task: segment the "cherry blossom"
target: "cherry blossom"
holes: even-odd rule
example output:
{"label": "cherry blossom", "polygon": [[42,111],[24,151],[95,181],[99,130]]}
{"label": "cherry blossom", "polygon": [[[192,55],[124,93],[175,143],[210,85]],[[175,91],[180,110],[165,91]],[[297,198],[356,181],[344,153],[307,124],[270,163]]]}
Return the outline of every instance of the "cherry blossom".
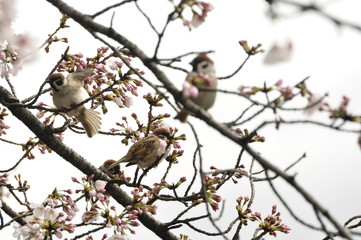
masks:
{"label": "cherry blossom", "polygon": [[190,97],[195,98],[197,97],[199,93],[198,88],[193,85],[187,81],[186,80],[183,84],[183,90],[182,92],[184,97]]}

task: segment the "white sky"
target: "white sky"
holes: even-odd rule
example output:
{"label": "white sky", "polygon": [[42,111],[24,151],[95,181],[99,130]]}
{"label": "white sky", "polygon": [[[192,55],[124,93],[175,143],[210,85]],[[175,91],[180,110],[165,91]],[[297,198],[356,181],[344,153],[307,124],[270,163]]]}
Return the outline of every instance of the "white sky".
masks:
{"label": "white sky", "polygon": [[[226,1],[211,1],[215,8],[210,14],[205,24],[190,32],[178,21],[172,24],[161,48],[160,57],[168,58],[192,51],[216,50],[210,57],[216,62],[218,76],[229,75],[246,57],[238,43],[239,40],[246,40],[251,44],[261,43],[267,51],[274,42],[282,42],[289,38],[293,43],[294,52],[290,62],[267,67],[262,62],[265,55],[257,55],[251,58],[242,71],[230,80],[221,81],[219,88],[235,90],[241,85],[262,85],[265,80],[271,85],[279,79],[283,79],[286,85],[293,85],[307,76],[311,76],[308,84],[313,91],[320,94],[329,93],[328,101],[336,107],[344,94],[352,98],[349,107],[354,113],[359,113],[360,93],[361,33],[349,28],[337,28],[330,22],[313,13],[294,16],[290,13],[287,19],[273,24],[265,16],[266,8],[263,0],[230,0]],[[336,132],[332,130],[306,125],[284,126],[277,132],[271,126],[259,132],[268,140],[263,144],[253,145],[264,156],[278,166],[284,168],[300,157],[306,151],[307,157],[290,172],[297,173],[296,179],[342,223],[350,217],[360,214],[361,193],[359,189],[361,161],[356,135]],[[41,202],[54,187],[68,188],[72,185],[70,176],[82,177],[81,173],[55,154],[37,155],[34,161],[24,161],[16,170],[32,185],[29,194],[31,200]],[[59,14],[48,2],[39,0],[33,1],[17,0],[18,17],[13,26],[18,33],[27,33],[38,40],[38,45],[58,26]],[[61,43],[54,43],[48,55],[41,51],[33,62],[28,63],[14,80],[20,99],[34,94],[67,46]],[[97,167],[107,158],[118,158],[125,153],[128,148],[121,145],[119,139],[111,139],[101,136],[89,139],[82,135],[77,135],[67,132],[65,142]],[[218,145],[225,139],[196,118],[190,118],[200,133],[203,157],[206,166],[231,167],[240,150],[232,143],[225,141],[223,146]],[[256,184],[256,199],[253,209],[267,215],[274,203],[282,213],[284,222],[292,228],[292,232],[286,235],[279,232],[277,239],[321,239],[325,235],[310,230],[301,226],[294,221],[269,189],[268,184]],[[156,39],[154,34],[145,25],[146,21],[137,15],[132,15],[134,8],[129,5],[115,14],[114,27],[144,50],[151,56]],[[72,28],[60,32],[57,36],[69,38],[72,53],[82,52],[85,56],[93,54],[100,45],[85,31],[72,21],[68,21]],[[248,104],[243,100],[219,94],[215,105],[209,112],[220,122],[233,120]],[[333,3],[326,10],[346,20],[361,24],[361,20],[358,16],[361,4],[356,0],[342,1],[321,1],[323,3]],[[278,187],[298,215],[315,223],[316,219],[312,210],[288,185],[281,181],[275,181]],[[190,161],[195,147],[190,128],[170,119],[169,124],[177,127],[188,136],[189,140],[182,144],[186,152],[180,161],[178,174],[174,173],[174,179],[187,174],[191,167]],[[171,5],[166,0],[140,1],[146,12],[154,17],[154,24],[161,29]],[[249,195],[248,181],[244,179],[241,185],[232,185],[224,190],[227,206],[224,216],[234,216],[235,197]],[[144,118],[147,114],[142,112],[143,100],[139,96],[133,108],[126,110],[119,116],[105,115],[103,125],[105,131],[116,121],[120,121],[121,116],[134,112]],[[82,12],[91,14],[105,6],[112,5],[113,1],[102,1],[101,6],[97,1],[66,1]],[[1,169],[9,167],[21,156],[16,147],[0,144],[0,152],[6,151],[6,163],[2,164]],[[12,128],[6,138],[21,142],[26,142],[29,131],[14,123],[9,123]],[[159,208],[156,218],[167,221],[176,215],[168,213],[171,207]],[[176,86],[180,88],[185,74],[167,70]],[[256,225],[250,224],[241,235],[241,239],[249,239]],[[165,166],[161,166],[150,172],[147,181],[158,180],[157,176]],[[142,239],[153,235],[147,231],[138,230],[133,240]],[[174,231],[188,233],[193,240],[203,238],[186,228]],[[10,239],[12,229],[8,228],[0,232],[0,239]],[[105,24],[109,23],[112,12],[96,19]],[[258,121],[273,120],[272,113],[263,115]],[[315,115],[311,118],[327,120],[323,113]],[[52,104],[50,97],[43,97],[42,101]],[[248,156],[242,162],[248,167],[250,163]],[[179,65],[189,69],[188,60]],[[257,123],[240,127],[252,129]],[[293,117],[284,112],[282,116],[287,119]],[[154,80],[146,68],[146,77]],[[294,117],[304,117],[301,113]],[[36,8],[40,11],[28,11]],[[268,235],[265,239],[274,239]],[[157,9],[158,4],[164,7]],[[126,171],[134,171],[132,167]]]}

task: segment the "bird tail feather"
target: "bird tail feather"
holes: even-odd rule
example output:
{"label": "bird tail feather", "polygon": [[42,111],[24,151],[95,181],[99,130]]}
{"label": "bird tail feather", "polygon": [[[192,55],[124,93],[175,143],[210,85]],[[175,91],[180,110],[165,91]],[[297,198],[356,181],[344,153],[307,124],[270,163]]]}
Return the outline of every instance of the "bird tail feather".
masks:
{"label": "bird tail feather", "polygon": [[174,119],[178,119],[179,120],[183,123],[187,122],[188,114],[189,116],[190,112],[184,109],[182,109],[174,118]]}
{"label": "bird tail feather", "polygon": [[78,118],[85,130],[87,135],[91,138],[92,137],[99,132],[101,121],[100,113],[96,111],[90,109],[84,109],[80,115],[76,117]]}

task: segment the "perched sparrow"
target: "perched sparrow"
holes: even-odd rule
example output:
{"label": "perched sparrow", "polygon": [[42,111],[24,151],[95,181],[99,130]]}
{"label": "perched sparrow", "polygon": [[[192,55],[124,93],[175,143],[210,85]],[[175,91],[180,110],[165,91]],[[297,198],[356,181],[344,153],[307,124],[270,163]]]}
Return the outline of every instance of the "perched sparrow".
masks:
{"label": "perched sparrow", "polygon": [[[59,73],[52,74],[47,78],[53,90],[53,100],[54,104],[58,109],[69,108],[75,106],[84,100],[82,93],[83,82],[85,78],[91,75],[92,71],[93,70],[87,69],[85,70],[71,73],[65,78],[63,74]],[[101,118],[99,113],[91,109],[87,109],[82,105],[66,113],[70,117],[74,116],[78,119],[84,128],[88,136],[88,137],[92,137],[99,131],[101,123]]]}
{"label": "perched sparrow", "polygon": [[[141,139],[137,142],[132,145],[125,156],[119,160],[108,166],[105,170],[108,171],[114,167],[118,164],[124,162],[128,163],[126,166],[137,164],[141,168],[144,170],[145,168],[154,167],[158,165],[163,158],[165,158],[171,147],[166,148],[166,140],[169,136],[169,130],[165,128],[158,128],[153,131],[153,135],[150,135]],[[162,156],[161,160],[159,158]]]}
{"label": "perched sparrow", "polygon": [[[115,175],[120,173],[120,167],[118,163],[116,163],[117,161],[110,159],[108,160],[107,160],[98,168],[106,174],[109,175]],[[110,168],[109,168],[112,164],[114,166]],[[114,165],[115,163],[115,167]]]}
{"label": "perched sparrow", "polygon": [[[207,88],[217,88],[217,80],[214,63],[205,53],[201,53],[190,63],[193,68],[191,72],[189,72],[186,78],[185,83],[183,86],[183,96],[192,98],[190,99],[201,107],[206,110],[210,109],[214,104],[216,97],[216,91],[198,91],[198,87]],[[177,115],[174,119],[178,119],[183,123],[187,121],[187,118],[190,113],[187,109],[182,109]]]}

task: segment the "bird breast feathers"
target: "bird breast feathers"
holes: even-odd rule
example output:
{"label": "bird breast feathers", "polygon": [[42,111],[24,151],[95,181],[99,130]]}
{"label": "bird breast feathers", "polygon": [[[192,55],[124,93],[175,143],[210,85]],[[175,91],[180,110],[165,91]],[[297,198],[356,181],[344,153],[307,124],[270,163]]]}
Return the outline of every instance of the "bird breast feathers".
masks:
{"label": "bird breast feathers", "polygon": [[54,105],[58,108],[70,108],[75,105],[78,104],[84,100],[82,89],[77,87],[72,86],[69,84],[70,85],[65,85],[60,91],[52,93],[54,94]]}

